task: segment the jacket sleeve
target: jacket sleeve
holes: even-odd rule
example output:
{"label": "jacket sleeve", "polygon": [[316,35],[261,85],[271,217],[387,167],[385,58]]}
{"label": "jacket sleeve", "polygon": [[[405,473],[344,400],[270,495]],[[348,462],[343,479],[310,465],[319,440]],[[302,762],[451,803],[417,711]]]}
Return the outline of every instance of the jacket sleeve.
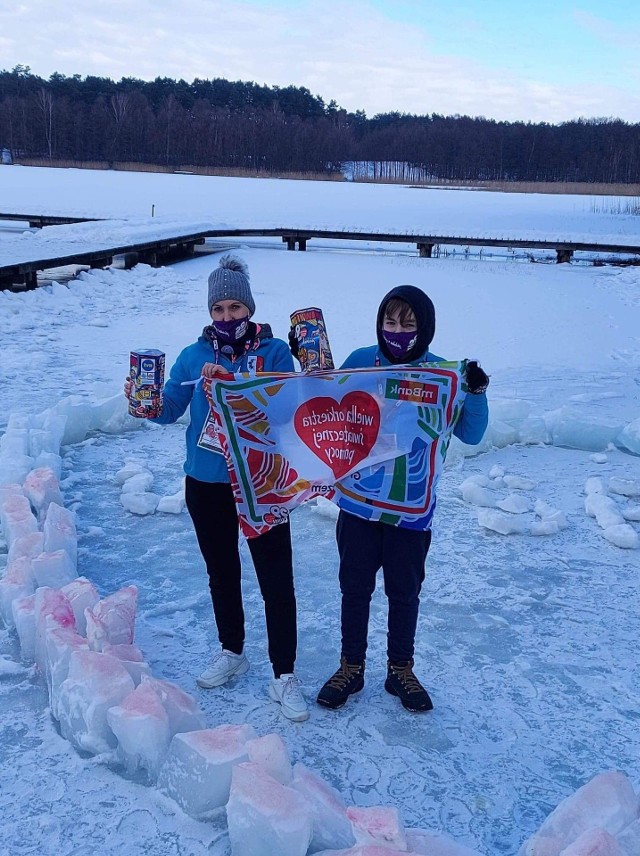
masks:
{"label": "jacket sleeve", "polygon": [[295,367],[293,357],[287,344],[282,340],[274,339],[271,356],[269,362],[270,364],[267,371],[285,372],[295,372]]}
{"label": "jacket sleeve", "polygon": [[170,372],[170,379],[166,382],[163,392],[163,408],[160,416],[149,420],[157,424],[168,424],[176,422],[179,417],[183,415],[190,403],[193,395],[194,388],[192,384],[183,386],[181,382],[194,379],[188,371],[185,358],[185,350],[178,357]]}
{"label": "jacket sleeve", "polygon": [[482,393],[477,395],[467,394],[463,405],[461,415],[452,432],[463,442],[470,445],[476,445],[481,442],[488,424],[488,404],[486,394]]}
{"label": "jacket sleeve", "polygon": [[357,358],[358,350],[351,353],[342,364],[339,369],[347,369],[363,367],[359,362]]}

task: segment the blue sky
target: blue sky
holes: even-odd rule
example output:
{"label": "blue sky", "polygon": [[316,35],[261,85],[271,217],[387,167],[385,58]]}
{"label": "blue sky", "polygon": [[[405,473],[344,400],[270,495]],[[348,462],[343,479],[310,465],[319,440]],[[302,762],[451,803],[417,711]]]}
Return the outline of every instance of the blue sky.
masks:
{"label": "blue sky", "polygon": [[616,116],[640,122],[640,3],[623,0],[569,2],[545,0],[432,0],[378,0],[285,2],[276,0],[189,0],[182,4],[161,0],[67,0],[63,9],[49,0],[0,1],[0,66],[10,68],[19,63],[46,77],[55,70],[67,74],[152,77],[225,77],[278,85],[298,84],[351,110],[362,108],[370,115],[395,109],[403,112],[483,115],[498,119],[558,122],[580,116]]}

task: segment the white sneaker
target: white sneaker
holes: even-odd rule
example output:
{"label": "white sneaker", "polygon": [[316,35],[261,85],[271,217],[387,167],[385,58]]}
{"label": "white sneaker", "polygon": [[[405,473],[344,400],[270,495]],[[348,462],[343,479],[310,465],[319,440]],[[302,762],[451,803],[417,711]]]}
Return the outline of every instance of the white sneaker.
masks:
{"label": "white sneaker", "polygon": [[197,685],[207,689],[216,687],[225,684],[232,676],[239,675],[246,673],[249,668],[249,663],[244,653],[238,655],[223,648],[219,653],[215,655],[211,663],[196,680]]}
{"label": "white sneaker", "polygon": [[298,722],[308,719],[309,715],[308,707],[302,692],[301,684],[297,677],[293,674],[283,674],[278,678],[274,678],[269,686],[269,694],[271,699],[281,705],[283,715],[290,720]]}

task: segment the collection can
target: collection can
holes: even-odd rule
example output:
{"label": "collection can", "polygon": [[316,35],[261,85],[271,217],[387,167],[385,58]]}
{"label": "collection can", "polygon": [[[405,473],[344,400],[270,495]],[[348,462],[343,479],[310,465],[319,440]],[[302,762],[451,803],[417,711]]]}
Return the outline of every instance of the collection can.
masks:
{"label": "collection can", "polygon": [[130,355],[130,372],[129,376],[132,384],[129,400],[129,412],[132,416],[140,418],[151,418],[159,416],[162,411],[162,399],[164,382],[165,354],[158,349],[132,351]]}
{"label": "collection can", "polygon": [[303,371],[314,371],[331,370],[335,368],[322,311],[315,307],[305,308],[290,314],[291,322],[298,344],[298,357]]}

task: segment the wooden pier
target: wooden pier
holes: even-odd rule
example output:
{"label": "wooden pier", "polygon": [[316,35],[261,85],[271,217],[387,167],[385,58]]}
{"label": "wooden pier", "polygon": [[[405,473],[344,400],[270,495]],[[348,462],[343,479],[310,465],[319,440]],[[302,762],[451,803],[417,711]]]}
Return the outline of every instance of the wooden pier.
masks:
{"label": "wooden pier", "polygon": [[[509,238],[496,238],[477,236],[424,234],[393,232],[370,232],[354,230],[298,229],[280,227],[276,228],[213,228],[191,233],[187,232],[119,246],[86,248],[82,251],[3,264],[0,254],[0,289],[29,289],[37,287],[37,272],[69,265],[78,265],[99,268],[111,265],[115,256],[125,256],[130,263],[142,262],[156,266],[188,258],[193,254],[195,246],[209,238],[277,237],[287,244],[287,249],[305,251],[309,241],[315,239],[415,245],[420,258],[431,258],[435,248],[440,246],[481,247],[501,247],[511,249],[554,250],[557,263],[569,263],[575,252],[587,252],[611,255],[637,256],[640,263],[640,243],[624,244]],[[0,220],[23,220],[35,224],[39,219],[48,224],[85,222],[80,218],[51,217],[46,215],[0,214]]]}
{"label": "wooden pier", "polygon": [[28,222],[30,228],[41,228],[46,226],[74,224],[84,222],[95,222],[103,218],[74,217],[51,215],[33,215],[4,213],[0,213],[0,221],[9,221]]}
{"label": "wooden pier", "polygon": [[498,247],[524,249],[547,249],[556,251],[556,259],[558,263],[569,263],[575,252],[579,251],[605,253],[612,255],[640,255],[640,242],[633,244],[614,244],[594,242],[580,242],[549,240],[442,235],[421,235],[413,233],[389,233],[340,230],[303,229],[297,230],[281,228],[277,229],[241,229],[211,230],[206,237],[237,237],[266,236],[281,237],[289,250],[306,250],[308,242],[314,238],[329,240],[347,240],[386,243],[400,243],[415,244],[421,258],[431,258],[435,247],[440,245],[459,246]]}
{"label": "wooden pier", "polygon": [[127,268],[137,263],[144,263],[154,266],[158,266],[193,257],[195,245],[204,243],[206,234],[184,234],[176,236],[159,238],[154,240],[116,246],[95,248],[49,257],[44,257],[6,264],[2,264],[0,255],[0,290],[30,290],[37,287],[37,273],[45,270],[73,265],[83,266],[91,268],[104,268],[113,264],[114,257],[121,256],[125,258]]}

